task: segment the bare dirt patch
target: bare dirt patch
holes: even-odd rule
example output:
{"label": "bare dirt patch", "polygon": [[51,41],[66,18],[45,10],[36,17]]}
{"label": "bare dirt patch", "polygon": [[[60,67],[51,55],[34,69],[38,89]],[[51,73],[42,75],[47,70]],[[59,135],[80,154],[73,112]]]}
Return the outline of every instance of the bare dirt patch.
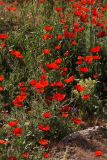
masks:
{"label": "bare dirt patch", "polygon": [[[107,128],[101,127],[95,126],[97,127],[92,127],[81,131],[75,132],[64,138],[58,145],[53,148],[51,152],[51,156],[50,160],[107,160]],[[95,152],[98,151],[98,150],[103,152],[103,155],[98,157],[95,156]]]}

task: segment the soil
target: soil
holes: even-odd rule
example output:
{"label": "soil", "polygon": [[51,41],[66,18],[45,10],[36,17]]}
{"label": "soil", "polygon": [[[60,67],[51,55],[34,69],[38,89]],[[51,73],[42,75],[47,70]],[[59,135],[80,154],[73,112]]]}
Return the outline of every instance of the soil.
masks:
{"label": "soil", "polygon": [[[56,146],[52,149],[50,155],[51,155],[50,160],[107,160],[107,129],[106,127],[102,127],[96,126],[95,127],[91,127],[87,129],[81,131],[75,132],[66,137]],[[96,157],[95,152],[98,151],[102,151],[104,155]]]}

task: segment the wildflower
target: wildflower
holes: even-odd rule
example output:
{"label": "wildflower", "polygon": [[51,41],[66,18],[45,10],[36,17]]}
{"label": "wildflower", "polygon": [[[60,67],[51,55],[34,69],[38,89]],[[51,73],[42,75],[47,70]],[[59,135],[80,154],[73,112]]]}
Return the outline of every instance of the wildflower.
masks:
{"label": "wildflower", "polygon": [[97,36],[98,38],[102,38],[106,36],[107,36],[107,33],[104,31],[100,32],[98,32]]}
{"label": "wildflower", "polygon": [[58,35],[57,38],[58,40],[62,40],[63,36],[64,35]]}
{"label": "wildflower", "polygon": [[86,63],[91,64],[93,60],[93,56],[86,56],[84,60]]}
{"label": "wildflower", "polygon": [[85,100],[89,100],[90,99],[90,95],[86,94],[82,96],[82,99]]}
{"label": "wildflower", "polygon": [[57,93],[53,95],[53,100],[59,101],[63,101],[65,99],[66,95],[65,94]]}
{"label": "wildflower", "polygon": [[52,116],[50,112],[45,112],[44,114],[43,112],[43,117],[46,118],[51,118]]}
{"label": "wildflower", "polygon": [[18,9],[14,7],[9,6],[11,7],[9,7],[5,8],[9,11],[16,11]]}
{"label": "wildflower", "polygon": [[35,85],[36,90],[37,89],[41,89],[47,87],[49,85],[48,82],[49,81],[39,81],[41,82],[37,82]]}
{"label": "wildflower", "polygon": [[43,146],[49,145],[48,144],[48,140],[46,139],[40,139],[38,143]]}
{"label": "wildflower", "polygon": [[58,65],[62,62],[62,58],[59,58],[55,60],[54,63],[56,63]]}
{"label": "wildflower", "polygon": [[16,58],[21,59],[24,57],[22,55],[19,51],[11,50],[9,51],[11,55],[15,56]]}
{"label": "wildflower", "polygon": [[22,107],[23,106],[22,102],[20,102],[16,99],[12,101],[13,105],[17,107]]}
{"label": "wildflower", "polygon": [[8,38],[8,35],[6,34],[0,34],[0,39],[2,39],[3,40]]}
{"label": "wildflower", "polygon": [[0,1],[0,6],[5,5],[5,2],[4,1]]}
{"label": "wildflower", "polygon": [[101,51],[101,47],[100,46],[96,46],[96,47],[91,48],[91,52],[93,53],[97,53]]}
{"label": "wildflower", "polygon": [[41,52],[43,52],[43,54],[47,55],[51,52],[50,51],[49,49],[45,49]]}
{"label": "wildflower", "polygon": [[49,63],[51,64],[46,64],[46,67],[50,70],[55,70],[59,68],[59,66],[55,63]]}
{"label": "wildflower", "polygon": [[82,121],[82,120],[78,118],[74,117],[71,119],[75,124],[80,125]]}
{"label": "wildflower", "polygon": [[72,41],[71,43],[74,47],[75,45],[76,47],[77,43],[76,41]]}
{"label": "wildflower", "polygon": [[12,156],[10,158],[9,156],[7,160],[17,160],[17,158]]}
{"label": "wildflower", "polygon": [[61,112],[69,112],[71,110],[71,106],[68,105],[64,106],[61,110]]}
{"label": "wildflower", "polygon": [[64,56],[68,56],[70,53],[70,51],[66,51],[64,54]]}
{"label": "wildflower", "polygon": [[49,158],[49,153],[43,153],[43,157],[45,158]]}
{"label": "wildflower", "polygon": [[82,92],[86,89],[85,88],[78,84],[78,85],[75,86],[75,88],[78,92]]}
{"label": "wildflower", "polygon": [[16,127],[18,123],[17,121],[12,121],[7,124],[11,127]]}
{"label": "wildflower", "polygon": [[68,84],[69,83],[73,82],[74,80],[74,76],[70,76],[69,78],[64,80],[64,82]]}
{"label": "wildflower", "polygon": [[51,26],[45,26],[44,29],[46,31],[50,31],[54,28]]}
{"label": "wildflower", "polygon": [[4,76],[1,75],[0,78],[0,82],[4,81]]}
{"label": "wildflower", "polygon": [[22,107],[23,106],[22,102],[26,99],[28,95],[26,93],[22,93],[24,94],[19,95],[15,98],[16,99],[12,101],[13,105],[18,107]]}
{"label": "wildflower", "polygon": [[61,12],[62,10],[62,8],[60,7],[58,7],[54,9],[58,12]]}
{"label": "wildflower", "polygon": [[58,87],[63,88],[64,86],[64,84],[60,81],[56,82],[53,83],[49,85],[52,87]]}
{"label": "wildflower", "polygon": [[50,130],[50,126],[49,125],[45,126],[44,127],[41,123],[38,127],[39,130],[44,131],[49,131]]}
{"label": "wildflower", "polygon": [[26,159],[30,157],[28,156],[30,156],[28,152],[26,152],[22,154],[22,158],[26,158]]}
{"label": "wildflower", "polygon": [[22,82],[16,85],[19,87],[23,87],[25,84],[25,82]]}
{"label": "wildflower", "polygon": [[70,115],[66,112],[62,112],[62,115],[61,116],[65,118],[66,118]]}
{"label": "wildflower", "polygon": [[93,56],[93,60],[100,60],[102,58],[99,56]]}
{"label": "wildflower", "polygon": [[61,48],[61,46],[55,46],[55,50],[60,50]]}
{"label": "wildflower", "polygon": [[1,50],[6,47],[6,43],[2,43],[0,46],[0,48]]}
{"label": "wildflower", "polygon": [[16,128],[13,130],[13,134],[16,136],[21,136],[22,134],[22,129],[20,128]]}
{"label": "wildflower", "polygon": [[89,72],[89,69],[86,67],[81,67],[80,69],[79,67],[79,72],[81,72],[85,73]]}
{"label": "wildflower", "polygon": [[0,86],[0,92],[4,91],[4,87],[2,86]]}
{"label": "wildflower", "polygon": [[51,34],[46,34],[43,36],[43,40],[52,39],[53,37],[53,35]]}
{"label": "wildflower", "polygon": [[103,154],[103,152],[101,151],[96,151],[95,154],[96,157],[104,155]]}
{"label": "wildflower", "polygon": [[5,140],[1,140],[0,138],[0,144],[7,144],[9,143]]}

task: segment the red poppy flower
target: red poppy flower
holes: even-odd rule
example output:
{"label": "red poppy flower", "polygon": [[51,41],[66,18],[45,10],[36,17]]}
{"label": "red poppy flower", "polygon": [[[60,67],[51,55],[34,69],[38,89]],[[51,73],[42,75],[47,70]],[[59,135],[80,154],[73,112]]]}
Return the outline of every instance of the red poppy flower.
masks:
{"label": "red poppy flower", "polygon": [[44,88],[48,86],[49,85],[48,81],[44,80],[46,81],[42,81],[42,79],[40,82],[36,83],[35,87],[38,89]]}
{"label": "red poppy flower", "polygon": [[21,128],[16,128],[13,130],[13,134],[16,136],[21,136],[23,131],[22,130]]}
{"label": "red poppy flower", "polygon": [[43,153],[43,157],[45,158],[49,158],[49,153]]}
{"label": "red poppy flower", "polygon": [[70,53],[70,51],[66,51],[64,54],[64,56],[68,56]]}
{"label": "red poppy flower", "polygon": [[40,145],[44,146],[48,145],[48,140],[46,139],[40,139],[39,142]]}
{"label": "red poppy flower", "polygon": [[58,87],[63,88],[64,86],[64,84],[60,81],[56,82],[53,83],[49,85],[52,87]]}
{"label": "red poppy flower", "polygon": [[0,86],[0,92],[4,91],[4,87],[2,86]]}
{"label": "red poppy flower", "polygon": [[58,64],[58,65],[62,62],[62,58],[59,58],[55,60],[54,63]]}
{"label": "red poppy flower", "polygon": [[91,48],[91,52],[93,53],[97,53],[101,51],[101,47],[99,46],[95,46],[97,47]]}
{"label": "red poppy flower", "polygon": [[89,69],[85,67],[81,67],[80,69],[79,67],[79,72],[81,72],[85,73],[89,72]]}
{"label": "red poppy flower", "polygon": [[0,78],[0,82],[4,81],[4,76],[1,75]]}
{"label": "red poppy flower", "polygon": [[6,34],[0,34],[0,39],[7,39],[8,37],[8,35]]}
{"label": "red poppy flower", "polygon": [[64,80],[65,83],[70,83],[74,81],[74,76],[70,76],[69,78]]}
{"label": "red poppy flower", "polygon": [[28,157],[29,159],[29,155],[30,156],[28,152],[26,152],[22,154],[22,157],[27,159]]}
{"label": "red poppy flower", "polygon": [[17,121],[12,121],[7,124],[11,127],[16,127],[18,123]]}
{"label": "red poppy flower", "polygon": [[103,152],[101,151],[96,151],[95,154],[96,157],[104,155],[103,154]]}
{"label": "red poppy flower", "polygon": [[11,50],[9,51],[11,55],[15,56],[16,58],[21,59],[24,57],[22,55],[19,51]]}
{"label": "red poppy flower", "polygon": [[71,110],[71,106],[67,105],[68,106],[64,106],[61,110],[61,112],[69,112]]}
{"label": "red poppy flower", "polygon": [[87,0],[81,0],[81,4],[84,5],[88,4],[87,3]]}
{"label": "red poppy flower", "polygon": [[57,38],[58,40],[62,40],[63,36],[64,35],[58,35]]}
{"label": "red poppy flower", "polygon": [[6,43],[2,43],[0,46],[0,49],[2,49],[6,47]]}
{"label": "red poppy flower", "polygon": [[26,99],[28,95],[25,93],[23,95],[19,95],[16,97],[17,101],[22,102]]}
{"label": "red poppy flower", "polygon": [[44,114],[43,112],[43,117],[46,118],[51,118],[52,116],[50,112],[45,112]]}
{"label": "red poppy flower", "polygon": [[51,26],[45,26],[44,29],[46,31],[50,31],[54,28]]}
{"label": "red poppy flower", "polygon": [[[20,92],[24,93],[22,92],[25,92],[27,89],[27,87],[22,87],[21,89],[20,87]],[[20,94],[21,94],[22,93],[20,93]]]}
{"label": "red poppy flower", "polygon": [[66,76],[67,74],[66,70],[65,72],[64,70],[62,73],[61,71],[61,76]]}
{"label": "red poppy flower", "polygon": [[19,87],[23,87],[25,84],[25,82],[22,82],[16,85]]}
{"label": "red poppy flower", "polygon": [[66,112],[62,112],[62,115],[61,116],[65,118],[66,118],[70,115]]}
{"label": "red poppy flower", "polygon": [[78,65],[82,64],[84,62],[81,60],[79,60],[75,63]]}
{"label": "red poppy flower", "polygon": [[13,105],[17,107],[22,107],[23,106],[22,102],[20,102],[16,99],[12,101]]}
{"label": "red poppy flower", "polygon": [[7,7],[6,9],[9,11],[16,11],[18,9],[14,7]]}
{"label": "red poppy flower", "polygon": [[93,60],[100,60],[102,58],[99,56],[93,56]]}
{"label": "red poppy flower", "polygon": [[93,56],[86,56],[84,60],[86,63],[91,64],[93,60]]}
{"label": "red poppy flower", "polygon": [[45,49],[41,52],[43,52],[43,54],[47,55],[51,52],[50,51],[49,49]]}
{"label": "red poppy flower", "polygon": [[6,4],[5,3],[4,1],[0,1],[0,4],[1,6]]}
{"label": "red poppy flower", "polygon": [[78,85],[75,86],[75,88],[78,92],[82,92],[86,89],[85,88],[78,84]]}
{"label": "red poppy flower", "polygon": [[4,140],[1,140],[0,138],[0,142],[1,146],[3,144],[8,144],[8,141]]}
{"label": "red poppy flower", "polygon": [[65,19],[61,19],[60,22],[60,24],[65,24],[66,22],[66,20]]}
{"label": "red poppy flower", "polygon": [[98,32],[97,36],[98,38],[102,38],[106,36],[107,36],[107,33],[104,31],[100,32]]}
{"label": "red poppy flower", "polygon": [[86,94],[87,95],[83,95],[82,98],[84,100],[89,100],[90,99],[90,95]]}
{"label": "red poppy flower", "polygon": [[72,41],[71,43],[74,47],[75,45],[76,47],[77,43],[76,41]]}
{"label": "red poppy flower", "polygon": [[49,125],[45,126],[44,127],[41,123],[38,127],[39,130],[44,131],[49,131],[50,130],[50,126]]}
{"label": "red poppy flower", "polygon": [[12,156],[10,158],[9,156],[7,160],[17,160],[17,158]]}
{"label": "red poppy flower", "polygon": [[46,34],[43,36],[43,40],[52,39],[54,37],[50,34]]}
{"label": "red poppy flower", "polygon": [[33,86],[34,88],[35,86],[37,82],[37,81],[33,79],[31,80],[30,80],[29,84]]}
{"label": "red poppy flower", "polygon": [[46,64],[46,67],[50,70],[55,70],[59,68],[59,66],[55,63],[49,63],[51,64]]}
{"label": "red poppy flower", "polygon": [[80,19],[82,22],[87,22],[88,18],[88,14],[81,14]]}
{"label": "red poppy flower", "polygon": [[38,90],[39,89],[43,89],[49,85],[48,82],[49,81],[43,80],[42,80],[38,82],[35,80],[31,80],[30,83],[32,86]]}
{"label": "red poppy flower", "polygon": [[55,46],[55,50],[60,50],[61,48],[61,46]]}
{"label": "red poppy flower", "polygon": [[65,99],[66,95],[65,94],[57,93],[53,95],[53,100],[59,101],[63,101]]}
{"label": "red poppy flower", "polygon": [[75,117],[71,119],[75,124],[80,125],[82,121],[81,119]]}
{"label": "red poppy flower", "polygon": [[58,7],[54,9],[58,12],[61,12],[62,10],[62,8],[60,7]]}
{"label": "red poppy flower", "polygon": [[61,68],[62,71],[67,71],[69,69],[65,67],[66,68]]}

